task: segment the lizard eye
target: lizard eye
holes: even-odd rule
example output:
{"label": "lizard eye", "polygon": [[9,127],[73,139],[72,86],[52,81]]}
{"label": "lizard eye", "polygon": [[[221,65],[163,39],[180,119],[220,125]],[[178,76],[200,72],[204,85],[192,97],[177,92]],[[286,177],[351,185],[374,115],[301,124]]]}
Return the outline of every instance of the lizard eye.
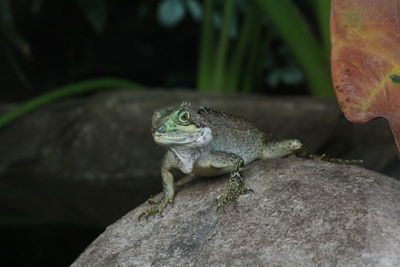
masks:
{"label": "lizard eye", "polygon": [[186,111],[183,111],[180,113],[178,118],[180,122],[185,123],[187,123],[190,119],[190,114],[189,112],[185,110]]}

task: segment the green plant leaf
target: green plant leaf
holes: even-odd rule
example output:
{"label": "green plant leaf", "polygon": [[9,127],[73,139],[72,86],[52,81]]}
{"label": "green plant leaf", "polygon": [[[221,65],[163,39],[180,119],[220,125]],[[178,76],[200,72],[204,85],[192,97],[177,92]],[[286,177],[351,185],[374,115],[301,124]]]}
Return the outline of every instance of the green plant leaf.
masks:
{"label": "green plant leaf", "polygon": [[200,91],[204,91],[208,90],[211,86],[213,76],[214,72],[213,73],[214,68],[211,68],[214,56],[213,46],[214,44],[213,16],[214,14],[214,0],[204,0],[204,13],[201,28],[200,48],[199,55],[197,74],[197,89]]}
{"label": "green plant leaf", "polygon": [[184,17],[185,15],[185,10],[183,2],[180,0],[164,0],[162,1],[161,1],[158,7],[157,16],[158,14],[158,19],[162,25],[169,27],[172,27],[179,23]]}
{"label": "green plant leaf", "polygon": [[243,74],[243,84],[241,90],[243,92],[248,93],[252,91],[254,86],[255,80],[258,76],[260,70],[256,68],[260,67],[262,66],[258,63],[263,60],[260,56],[262,53],[261,45],[263,44],[262,39],[262,29],[261,12],[256,8],[258,7],[253,7],[254,11],[253,21],[251,26],[252,30],[251,35],[249,39],[249,53],[247,61],[244,67]]}
{"label": "green plant leaf", "polygon": [[107,17],[107,7],[106,0],[77,0],[78,4],[80,8],[87,20],[91,25],[96,33],[98,34],[103,32],[106,23]]}
{"label": "green plant leaf", "polygon": [[[239,87],[242,91],[244,88],[253,84],[255,77],[256,60],[261,60],[255,58],[259,54],[259,50],[261,38],[262,23],[260,13],[257,6],[253,2],[249,2],[248,10],[245,14],[241,27],[236,45],[232,53],[231,59],[228,66],[228,79],[224,86],[225,91],[239,91]],[[240,88],[242,79],[244,82],[244,86]],[[247,70],[253,73],[247,73]]]}
{"label": "green plant leaf", "polygon": [[315,7],[315,10],[319,24],[319,28],[321,33],[323,44],[325,54],[326,58],[328,58],[329,60],[330,54],[330,50],[331,44],[330,46],[331,41],[330,36],[330,19],[331,1],[329,0],[318,0],[312,3]]}
{"label": "green plant leaf", "polygon": [[0,128],[3,127],[9,123],[25,114],[42,106],[68,96],[101,89],[122,88],[127,88],[138,89],[142,86],[127,80],[112,78],[105,78],[101,79],[97,79],[77,82],[63,87],[58,88],[39,96],[32,99],[27,102],[0,116]]}
{"label": "green plant leaf", "polygon": [[235,0],[225,0],[223,10],[223,20],[221,32],[219,38],[216,52],[215,69],[214,84],[210,89],[217,91],[223,91],[224,79],[226,76],[226,61],[229,48],[229,32],[231,28],[232,23],[234,14]]}
{"label": "green plant leaf", "polygon": [[321,44],[318,41],[316,37],[312,32],[307,24],[305,18],[291,0],[258,0],[258,3],[264,13],[268,17],[282,39],[289,48],[300,66],[304,71],[307,82],[312,93],[319,96],[334,96],[332,87],[328,62],[324,55],[324,51]]}

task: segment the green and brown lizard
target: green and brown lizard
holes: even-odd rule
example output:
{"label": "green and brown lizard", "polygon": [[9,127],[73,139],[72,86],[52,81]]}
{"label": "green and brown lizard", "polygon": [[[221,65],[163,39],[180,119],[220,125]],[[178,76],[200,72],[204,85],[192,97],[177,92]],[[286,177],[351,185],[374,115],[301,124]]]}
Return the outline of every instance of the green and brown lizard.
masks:
{"label": "green and brown lizard", "polygon": [[295,139],[276,141],[271,140],[268,136],[243,118],[217,111],[207,107],[202,107],[195,109],[187,102],[179,106],[154,111],[152,121],[152,131],[154,142],[169,149],[162,161],[161,171],[163,190],[163,198],[158,201],[152,199],[148,202],[158,205],[142,213],[141,216],[148,216],[162,211],[174,198],[174,178],[171,170],[177,168],[187,175],[206,176],[217,176],[230,173],[229,185],[224,192],[217,197],[217,209],[231,204],[236,205],[239,196],[253,191],[246,187],[242,174],[243,167],[256,159],[269,159],[285,157],[291,154],[296,154],[301,157],[314,158],[341,163],[356,163],[360,161],[353,161],[333,159],[322,156],[316,156],[309,153],[305,150],[301,142]]}

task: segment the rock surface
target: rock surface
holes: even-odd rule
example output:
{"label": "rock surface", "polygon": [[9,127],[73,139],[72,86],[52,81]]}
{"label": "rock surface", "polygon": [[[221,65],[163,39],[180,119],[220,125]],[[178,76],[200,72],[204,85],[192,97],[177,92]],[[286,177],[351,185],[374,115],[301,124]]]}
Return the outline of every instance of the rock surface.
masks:
{"label": "rock surface", "polygon": [[329,153],[342,158],[364,159],[367,168],[392,174],[390,166],[398,167],[395,144],[388,127],[384,121],[377,120],[363,125],[352,125],[343,118],[334,100],[329,100],[298,97],[285,98],[237,95],[201,94],[192,91],[152,90],[135,91],[123,90],[103,93],[82,97],[70,98],[45,107],[17,121],[0,131],[0,218],[10,220],[25,220],[31,222],[61,222],[102,226],[108,225],[161,189],[160,176],[160,161],[165,150],[153,143],[150,133],[150,123],[153,110],[170,105],[175,105],[185,101],[190,101],[196,104],[206,105],[247,118],[260,128],[280,138],[299,138],[314,152]]}
{"label": "rock surface", "polygon": [[144,204],[132,211],[112,225],[85,250],[72,266],[240,266],[371,266],[400,266],[400,182],[391,178],[354,166],[347,166],[315,161],[289,158],[285,159],[257,161],[246,167],[244,174],[248,186],[254,189],[255,193],[241,196],[237,212],[232,208],[227,208],[225,212],[216,212],[215,197],[226,187],[227,177],[208,179],[195,178],[182,186],[176,196],[174,203],[165,210],[162,217],[158,215],[138,221],[138,215],[150,205]]}

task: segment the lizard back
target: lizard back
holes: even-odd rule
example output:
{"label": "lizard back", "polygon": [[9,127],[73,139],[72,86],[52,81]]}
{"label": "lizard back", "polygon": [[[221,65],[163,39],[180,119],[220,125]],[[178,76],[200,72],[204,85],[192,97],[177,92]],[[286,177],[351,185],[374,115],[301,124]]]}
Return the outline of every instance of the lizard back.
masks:
{"label": "lizard back", "polygon": [[212,131],[213,139],[209,145],[209,148],[214,151],[221,151],[233,153],[239,156],[243,159],[245,164],[261,157],[264,148],[267,141],[267,136],[250,122],[238,116],[214,110],[207,107],[203,107],[198,110],[198,114],[202,117],[202,121],[206,127],[209,127]]}

